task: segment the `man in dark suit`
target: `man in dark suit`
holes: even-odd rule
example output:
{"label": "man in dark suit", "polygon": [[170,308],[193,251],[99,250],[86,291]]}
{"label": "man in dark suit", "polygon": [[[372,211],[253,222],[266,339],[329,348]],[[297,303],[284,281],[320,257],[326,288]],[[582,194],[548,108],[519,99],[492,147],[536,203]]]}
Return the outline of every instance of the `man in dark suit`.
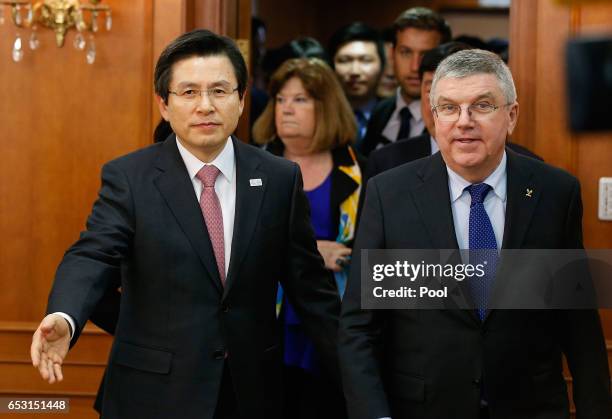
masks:
{"label": "man in dark suit", "polygon": [[220,418],[280,417],[281,406],[281,355],[275,305],[278,280],[317,347],[326,371],[333,378],[337,371],[336,341],[339,300],[333,281],[317,251],[298,165],[229,137],[235,129],[244,106],[248,70],[235,42],[202,29],[180,36],[162,52],[155,70],[155,88],[162,118],[168,120],[176,136],[107,163],[102,170],[102,188],[80,239],[68,250],[59,266],[49,299],[48,313],[35,333],[31,349],[32,360],[43,378],[51,383],[62,379],[61,365],[70,345],[74,344],[97,302],[120,278],[122,290],[119,317],[104,383],[103,418]]}
{"label": "man in dark suit", "polygon": [[[420,105],[422,118],[426,128],[425,132],[417,136],[389,144],[373,151],[368,158],[368,162],[364,176],[364,186],[371,177],[402,164],[434,154],[439,150],[435,138],[435,127],[429,99],[429,95],[434,74],[438,66],[445,58],[458,51],[473,48],[467,45],[457,42],[449,42],[440,45],[424,54],[419,69],[419,77],[421,81],[421,94]],[[507,141],[507,146],[517,153],[541,160],[541,158],[524,147]],[[366,196],[363,192],[361,196]]]}
{"label": "man in dark suit", "polygon": [[424,132],[425,125],[421,113],[419,100],[421,82],[419,76],[419,67],[425,52],[451,39],[451,32],[450,28],[441,16],[429,9],[421,7],[415,7],[405,11],[394,21],[393,28],[395,33],[392,56],[395,74],[400,86],[396,94],[378,103],[372,112],[360,150],[366,156],[376,149],[386,144],[416,136]]}
{"label": "man in dark suit", "polygon": [[580,185],[572,175],[537,160],[518,155],[504,145],[514,128],[519,113],[511,72],[498,56],[482,50],[466,50],[455,53],[442,62],[435,73],[431,94],[439,153],[382,173],[370,180],[356,241],[348,287],[344,298],[340,326],[339,349],[345,394],[351,419],[483,419],[547,419],[570,418],[567,390],[562,372],[562,354],[566,357],[573,379],[573,394],[577,418],[603,419],[612,417],[612,406],[607,358],[598,312],[594,310],[488,310],[486,294],[474,310],[361,310],[361,249],[485,249],[497,253],[499,249],[581,249],[582,245]]}

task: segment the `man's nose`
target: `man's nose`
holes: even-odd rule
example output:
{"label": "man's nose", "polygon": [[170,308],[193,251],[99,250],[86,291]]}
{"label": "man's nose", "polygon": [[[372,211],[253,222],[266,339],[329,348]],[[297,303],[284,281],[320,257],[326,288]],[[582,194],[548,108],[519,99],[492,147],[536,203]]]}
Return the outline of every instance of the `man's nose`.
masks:
{"label": "man's nose", "polygon": [[474,124],[474,120],[473,120],[468,107],[460,107],[460,112],[459,117],[456,123],[457,127],[462,128],[468,128],[473,126]]}
{"label": "man's nose", "polygon": [[421,61],[421,57],[420,55],[415,53],[416,54],[413,54],[410,60],[410,71],[413,72],[418,72]]}
{"label": "man's nose", "polygon": [[354,60],[351,62],[350,69],[350,74],[352,75],[356,75],[361,74],[362,70],[362,67],[360,62],[358,61],[360,60]]}
{"label": "man's nose", "polygon": [[206,90],[201,90],[199,98],[196,99],[197,105],[197,109],[200,111],[209,112],[214,109],[214,104]]}

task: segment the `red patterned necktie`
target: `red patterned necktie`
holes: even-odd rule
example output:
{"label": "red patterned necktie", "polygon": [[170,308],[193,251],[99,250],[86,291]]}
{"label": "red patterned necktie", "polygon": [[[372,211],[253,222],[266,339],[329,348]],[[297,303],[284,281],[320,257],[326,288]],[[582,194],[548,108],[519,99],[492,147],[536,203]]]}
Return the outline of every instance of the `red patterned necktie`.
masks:
{"label": "red patterned necktie", "polygon": [[202,189],[200,197],[200,206],[204,217],[208,232],[212,245],[218,269],[222,284],[225,285],[225,276],[224,233],[222,212],[219,200],[214,188],[216,179],[220,172],[218,168],[213,165],[206,165],[195,175],[202,183]]}

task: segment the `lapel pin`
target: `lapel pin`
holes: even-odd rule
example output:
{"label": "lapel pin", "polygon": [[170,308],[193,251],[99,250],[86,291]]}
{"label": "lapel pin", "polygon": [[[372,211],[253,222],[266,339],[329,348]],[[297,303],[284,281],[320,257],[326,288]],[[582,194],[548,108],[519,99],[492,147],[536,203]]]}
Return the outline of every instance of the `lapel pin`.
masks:
{"label": "lapel pin", "polygon": [[532,197],[533,189],[526,188],[526,192],[525,196],[530,198]]}
{"label": "lapel pin", "polygon": [[250,179],[250,186],[262,186],[262,180],[260,178],[256,178],[254,179]]}

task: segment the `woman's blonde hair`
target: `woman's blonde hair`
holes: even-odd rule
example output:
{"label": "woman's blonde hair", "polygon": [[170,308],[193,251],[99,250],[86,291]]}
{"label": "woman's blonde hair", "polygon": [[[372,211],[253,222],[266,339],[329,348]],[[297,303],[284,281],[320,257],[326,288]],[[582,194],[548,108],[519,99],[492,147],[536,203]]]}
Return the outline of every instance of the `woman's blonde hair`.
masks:
{"label": "woman's blonde hair", "polygon": [[334,72],[323,60],[316,58],[297,58],[285,61],[273,75],[269,84],[269,91],[270,99],[264,111],[254,124],[253,131],[253,136],[256,143],[261,144],[269,143],[277,137],[275,121],[275,112],[276,96],[288,80],[297,77],[302,83],[304,88],[315,101],[315,117],[316,125],[310,152],[318,152],[328,150],[354,142],[357,131],[357,127],[353,112],[345,96],[341,86]]}

